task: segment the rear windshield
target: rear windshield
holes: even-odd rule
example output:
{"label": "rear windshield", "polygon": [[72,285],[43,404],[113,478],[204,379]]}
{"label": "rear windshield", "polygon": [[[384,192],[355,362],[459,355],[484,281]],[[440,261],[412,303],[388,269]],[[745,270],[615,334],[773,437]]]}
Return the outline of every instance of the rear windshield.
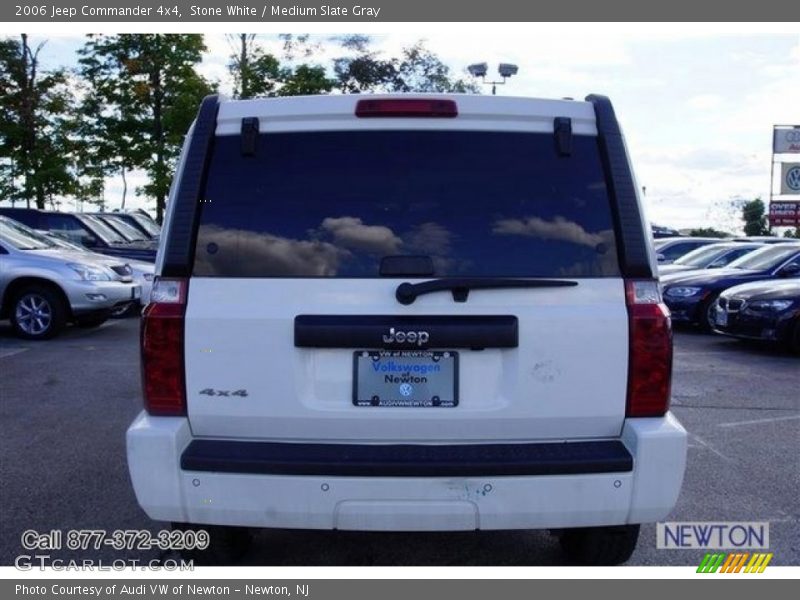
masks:
{"label": "rear windshield", "polygon": [[146,217],[135,214],[130,214],[129,217],[135,220],[138,225],[143,228],[146,232],[152,236],[158,236],[160,233],[160,229],[158,225]]}
{"label": "rear windshield", "polygon": [[704,267],[712,262],[718,257],[731,250],[731,247],[720,247],[715,245],[711,245],[693,250],[675,260],[674,264],[689,266]]}
{"label": "rear windshield", "polygon": [[146,239],[143,233],[122,219],[108,216],[99,217],[100,219],[114,229],[121,235],[128,240],[133,241],[143,241]]}
{"label": "rear windshield", "polygon": [[729,264],[730,267],[748,270],[762,270],[771,269],[780,265],[791,257],[800,250],[800,247],[793,244],[789,246],[778,245],[776,244],[755,251],[734,261]]}
{"label": "rear windshield", "polygon": [[98,218],[91,215],[84,214],[77,217],[92,230],[92,232],[102,240],[107,243],[126,243],[127,240],[117,232]]}
{"label": "rear windshield", "polygon": [[378,277],[381,259],[388,256],[429,256],[437,276],[510,277],[562,276],[607,277],[620,275],[609,198],[595,137],[574,136],[571,156],[559,156],[552,134],[440,131],[352,131],[260,135],[255,156],[242,156],[240,136],[217,136],[202,201],[194,270],[196,276],[251,277]]}
{"label": "rear windshield", "polygon": [[34,250],[54,248],[57,245],[50,241],[44,236],[34,231],[22,224],[9,219],[0,218],[0,238],[6,243],[18,250]]}

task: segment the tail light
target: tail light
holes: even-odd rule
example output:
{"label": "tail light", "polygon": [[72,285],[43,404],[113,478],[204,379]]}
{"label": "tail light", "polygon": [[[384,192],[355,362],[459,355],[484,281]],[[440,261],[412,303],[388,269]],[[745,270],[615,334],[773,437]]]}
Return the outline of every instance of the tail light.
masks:
{"label": "tail light", "polygon": [[141,363],[145,410],[152,415],[167,416],[186,415],[186,400],[184,366],[184,320],[186,303],[187,281],[183,279],[164,279],[156,278],[151,293],[150,302],[143,312],[141,331]]}
{"label": "tail light", "polygon": [[448,99],[423,99],[396,98],[392,99],[379,99],[359,100],[356,105],[355,114],[359,118],[374,117],[385,117],[450,118],[456,117],[458,113],[456,102]]}
{"label": "tail light", "polygon": [[630,280],[625,282],[627,307],[629,316],[629,366],[626,417],[655,417],[664,415],[669,407],[671,388],[672,360],[672,340],[671,321],[667,307],[663,304],[657,280]]}

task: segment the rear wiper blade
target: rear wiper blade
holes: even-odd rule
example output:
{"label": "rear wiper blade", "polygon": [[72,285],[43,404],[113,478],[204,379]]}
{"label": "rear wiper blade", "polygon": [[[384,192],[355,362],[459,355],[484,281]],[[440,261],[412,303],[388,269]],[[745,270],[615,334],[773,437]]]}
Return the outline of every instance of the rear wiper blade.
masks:
{"label": "rear wiper blade", "polygon": [[412,304],[418,296],[435,292],[448,290],[452,291],[454,302],[465,302],[471,289],[524,288],[572,287],[578,285],[578,281],[549,279],[484,278],[448,278],[444,279],[437,279],[413,284],[406,281],[397,287],[395,296],[398,302],[405,305]]}

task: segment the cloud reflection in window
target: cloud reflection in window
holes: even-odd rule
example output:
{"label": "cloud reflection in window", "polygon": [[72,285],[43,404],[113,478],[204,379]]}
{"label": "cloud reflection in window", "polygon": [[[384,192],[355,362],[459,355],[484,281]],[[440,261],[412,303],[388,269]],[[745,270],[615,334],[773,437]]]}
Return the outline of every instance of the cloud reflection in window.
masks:
{"label": "cloud reflection in window", "polygon": [[[322,241],[289,239],[270,234],[238,229],[225,229],[215,225],[201,226],[199,231],[195,273],[201,276],[216,276],[233,272],[242,277],[262,276],[267,273],[274,277],[313,277],[336,276],[342,261],[350,257],[350,251]],[[211,243],[221,250],[214,253],[208,252]]]}

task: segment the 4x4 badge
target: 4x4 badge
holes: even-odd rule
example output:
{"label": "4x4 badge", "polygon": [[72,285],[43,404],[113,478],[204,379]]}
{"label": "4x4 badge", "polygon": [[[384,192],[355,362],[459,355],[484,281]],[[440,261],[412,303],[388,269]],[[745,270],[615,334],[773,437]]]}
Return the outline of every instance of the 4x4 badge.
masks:
{"label": "4x4 badge", "polygon": [[216,390],[211,388],[207,388],[200,391],[199,394],[201,395],[230,397],[231,396],[242,397],[246,397],[250,394],[244,389],[232,390]]}

